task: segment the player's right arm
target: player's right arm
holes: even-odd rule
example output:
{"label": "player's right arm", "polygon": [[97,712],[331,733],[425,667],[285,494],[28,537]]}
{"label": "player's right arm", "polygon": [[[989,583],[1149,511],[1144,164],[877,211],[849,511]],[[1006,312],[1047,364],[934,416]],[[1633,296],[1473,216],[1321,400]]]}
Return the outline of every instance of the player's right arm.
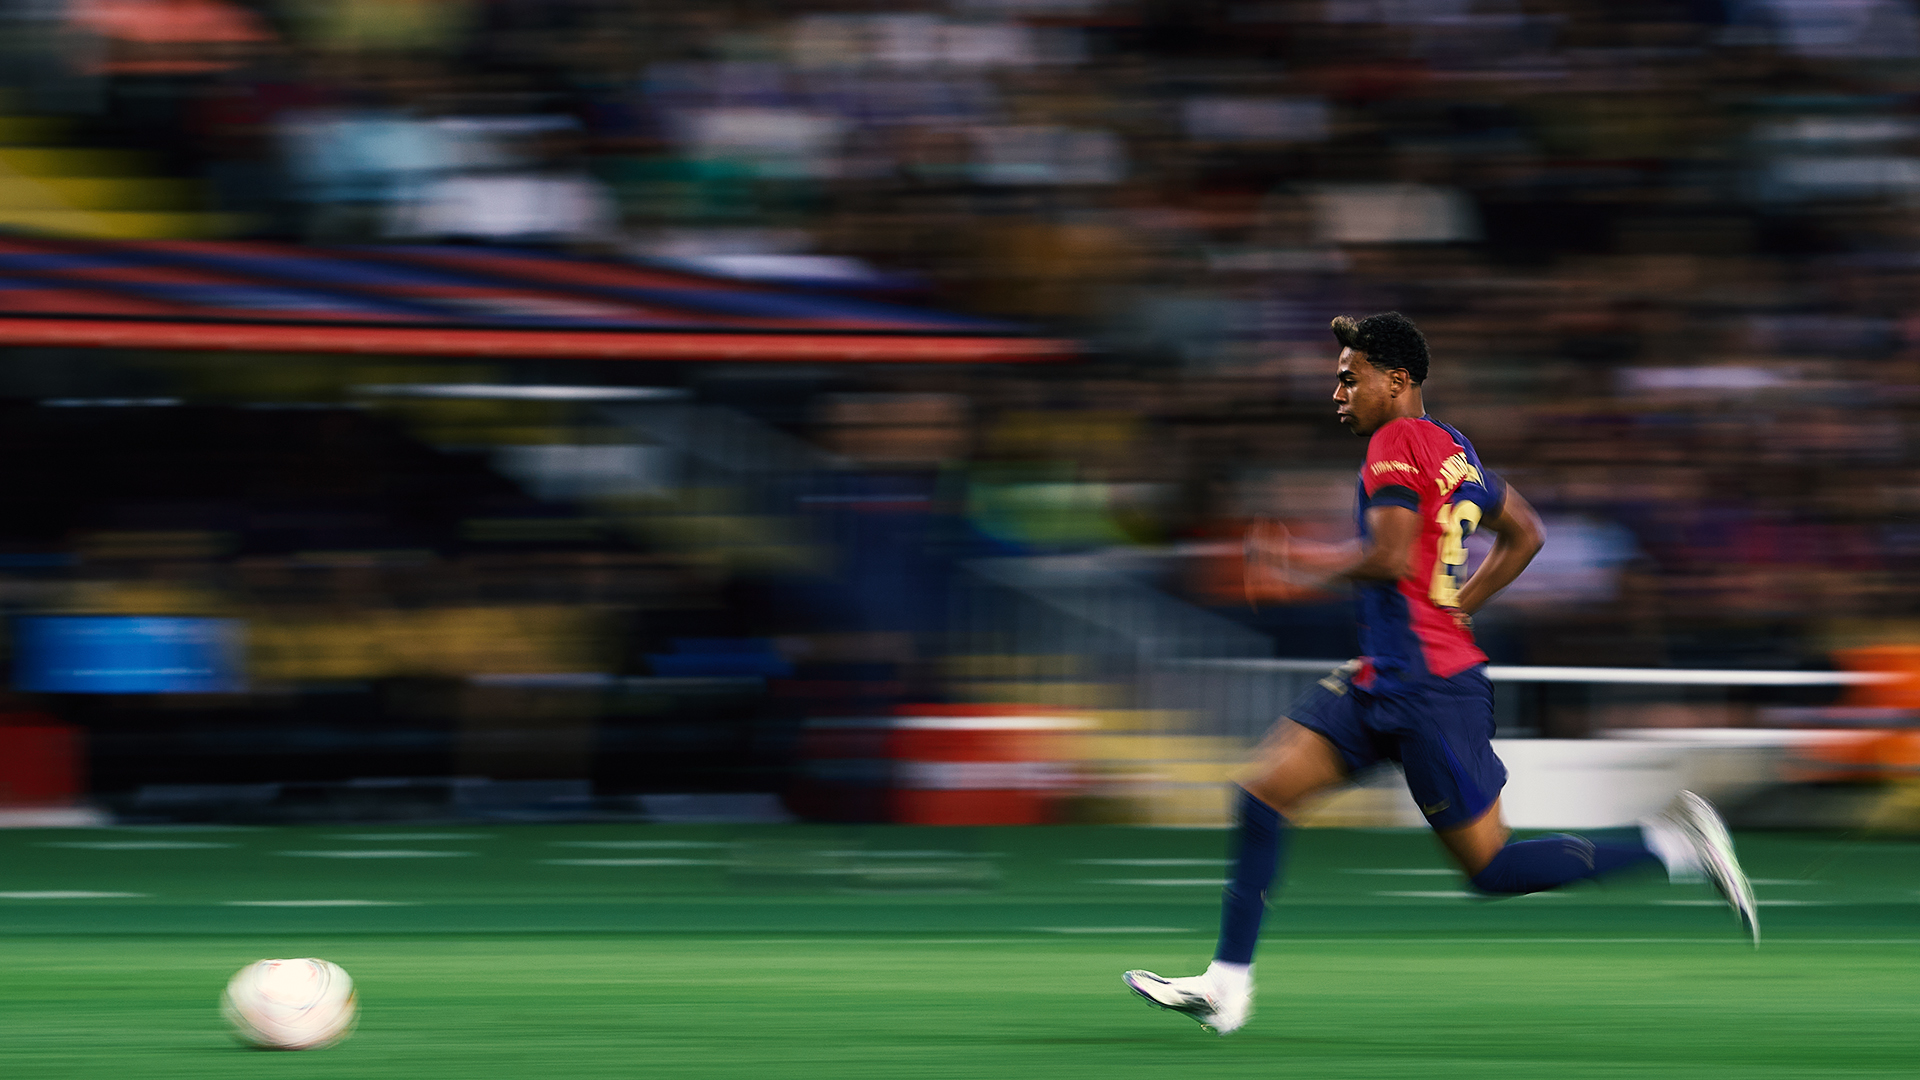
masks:
{"label": "player's right arm", "polygon": [[1383,505],[1368,508],[1366,516],[1369,535],[1361,547],[1357,558],[1338,568],[1331,576],[1338,580],[1363,581],[1393,581],[1405,576],[1412,559],[1413,547],[1421,531],[1421,521],[1417,511],[1398,505]]}
{"label": "player's right arm", "polygon": [[1249,530],[1247,541],[1248,564],[1266,574],[1273,574],[1295,585],[1315,588],[1339,581],[1394,581],[1406,574],[1422,524],[1416,512],[1399,505],[1369,507],[1366,513],[1369,536],[1364,542],[1352,541],[1334,544],[1291,538],[1279,523],[1258,523]]}
{"label": "player's right arm", "polygon": [[1431,451],[1423,453],[1419,440],[1420,427],[1410,420],[1391,422],[1370,436],[1366,460],[1360,474],[1366,529],[1360,542],[1332,545],[1290,541],[1283,529],[1257,529],[1249,534],[1248,552],[1257,557],[1265,572],[1275,572],[1297,584],[1315,587],[1334,581],[1376,582],[1393,581],[1405,575],[1412,560],[1413,547],[1422,530],[1420,491],[1433,476]]}
{"label": "player's right arm", "polygon": [[1517,579],[1544,544],[1544,529],[1535,511],[1514,486],[1506,485],[1499,513],[1480,524],[1495,534],[1495,542],[1487,557],[1460,590],[1458,596],[1458,611],[1470,617],[1496,594]]}

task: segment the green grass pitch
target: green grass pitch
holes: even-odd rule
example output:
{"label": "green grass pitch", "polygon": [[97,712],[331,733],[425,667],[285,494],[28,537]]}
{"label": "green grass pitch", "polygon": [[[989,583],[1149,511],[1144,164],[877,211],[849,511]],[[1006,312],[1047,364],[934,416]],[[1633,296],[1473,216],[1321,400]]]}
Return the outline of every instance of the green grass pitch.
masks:
{"label": "green grass pitch", "polygon": [[[1430,838],[1416,833],[1318,830],[1297,833],[1287,887],[1267,920],[1254,1022],[1226,1040],[1134,1001],[1117,979],[1127,966],[1189,974],[1210,955],[1224,834],[1181,830],[492,825],[215,830],[115,829],[0,833],[0,1078],[476,1078],[1003,1078],[1224,1077],[1723,1078],[1910,1077],[1920,1066],[1920,844],[1779,833],[1739,838],[1763,904],[1764,946],[1751,950],[1705,889],[1642,880],[1494,903],[1463,897]],[[264,955],[332,958],[357,978],[364,1012],[355,1037],[329,1051],[279,1055],[243,1050],[225,1034],[215,1000],[231,972]]]}

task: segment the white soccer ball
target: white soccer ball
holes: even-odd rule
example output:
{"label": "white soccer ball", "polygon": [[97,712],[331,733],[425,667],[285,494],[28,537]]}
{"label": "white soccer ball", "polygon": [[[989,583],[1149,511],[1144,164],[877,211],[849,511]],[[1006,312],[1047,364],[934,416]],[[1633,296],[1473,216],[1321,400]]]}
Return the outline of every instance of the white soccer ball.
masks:
{"label": "white soccer ball", "polygon": [[241,1039],[259,1048],[287,1050],[319,1049],[332,1045],[350,1035],[357,1016],[357,998],[351,978],[341,967],[323,959],[264,959],[242,969],[230,981],[222,997],[222,1011]]}

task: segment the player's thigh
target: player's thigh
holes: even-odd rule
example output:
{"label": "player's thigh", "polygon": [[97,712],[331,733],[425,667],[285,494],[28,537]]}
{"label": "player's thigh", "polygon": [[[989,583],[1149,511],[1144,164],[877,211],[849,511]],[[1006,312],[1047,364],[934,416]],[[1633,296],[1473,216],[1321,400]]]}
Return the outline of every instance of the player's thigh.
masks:
{"label": "player's thigh", "polygon": [[1385,701],[1378,712],[1381,725],[1394,734],[1408,789],[1436,834],[1458,835],[1460,847],[1448,850],[1478,850],[1498,829],[1497,803],[1508,773],[1490,744],[1494,731],[1491,686],[1476,672]]}
{"label": "player's thigh", "polygon": [[1504,823],[1499,799],[1497,797],[1489,808],[1476,819],[1464,825],[1452,828],[1435,830],[1435,835],[1457,864],[1471,877],[1486,867],[1505,845],[1511,833]]}
{"label": "player's thigh", "polygon": [[1348,774],[1341,752],[1325,736],[1290,719],[1283,717],[1257,750],[1252,761],[1233,777],[1239,785],[1283,814],[1293,814],[1300,803],[1314,794],[1343,782]]}

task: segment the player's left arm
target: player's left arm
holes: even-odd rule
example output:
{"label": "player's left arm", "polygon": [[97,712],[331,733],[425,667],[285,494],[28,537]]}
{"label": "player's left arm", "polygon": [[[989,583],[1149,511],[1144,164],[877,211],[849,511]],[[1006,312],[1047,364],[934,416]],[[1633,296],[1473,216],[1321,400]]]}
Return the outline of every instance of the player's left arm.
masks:
{"label": "player's left arm", "polygon": [[1541,521],[1527,500],[1511,485],[1505,485],[1503,499],[1497,514],[1482,522],[1482,527],[1494,532],[1495,542],[1488,556],[1460,590],[1458,596],[1458,611],[1470,617],[1496,594],[1517,579],[1544,544],[1545,536]]}

